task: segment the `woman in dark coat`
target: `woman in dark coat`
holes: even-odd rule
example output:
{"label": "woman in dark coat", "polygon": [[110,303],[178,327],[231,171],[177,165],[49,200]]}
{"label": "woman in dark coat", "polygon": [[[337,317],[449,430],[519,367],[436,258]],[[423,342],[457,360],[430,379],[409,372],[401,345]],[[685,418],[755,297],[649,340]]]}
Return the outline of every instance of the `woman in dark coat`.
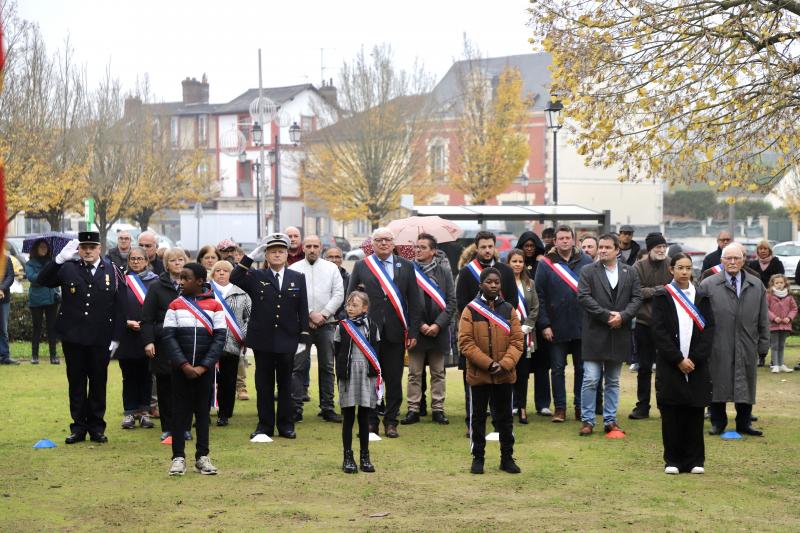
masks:
{"label": "woman in dark coat", "polygon": [[527,424],[527,388],[529,380],[530,366],[530,355],[536,348],[536,321],[539,309],[539,302],[533,281],[528,275],[526,267],[524,251],[517,249],[512,249],[507,256],[507,262],[514,272],[516,284],[519,293],[517,310],[524,335],[525,333],[523,352],[516,366],[517,378],[513,390],[513,407],[517,412],[520,424]]}
{"label": "woman in dark coat", "polygon": [[[665,474],[676,474],[680,472],[704,473],[704,438],[703,434],[704,410],[711,400],[711,379],[708,365],[714,334],[714,321],[710,300],[702,287],[696,287],[691,283],[692,261],[685,253],[679,253],[670,260],[673,282],[656,292],[653,301],[652,334],[657,353],[655,386],[657,404],[661,412],[664,450]],[[701,316],[693,318],[687,309],[694,312],[689,300]]]}
{"label": "woman in dark coat", "polygon": [[125,303],[126,327],[120,340],[120,344],[116,353],[122,375],[122,389],[124,416],[121,425],[122,429],[134,429],[137,418],[142,428],[155,427],[149,417],[149,412],[152,384],[152,379],[141,333],[142,310],[146,296],[150,289],[158,280],[158,276],[148,269],[147,254],[143,248],[132,247],[127,258],[127,274],[125,278],[128,293]]}
{"label": "woman in dark coat", "polygon": [[158,279],[148,291],[143,308],[141,330],[142,340],[145,346],[145,352],[150,361],[150,371],[155,375],[162,433],[162,440],[171,435],[172,407],[171,366],[167,347],[163,342],[163,324],[168,306],[178,295],[178,278],[187,260],[185,252],[179,248],[173,248],[166,251],[164,255],[164,260],[166,271],[160,274]]}
{"label": "woman in dark coat", "polygon": [[50,247],[45,239],[38,239],[32,246],[29,260],[25,266],[25,274],[30,283],[28,298],[28,303],[32,316],[33,327],[32,338],[32,349],[31,364],[39,364],[39,345],[41,340],[43,323],[46,319],[47,336],[51,364],[61,364],[56,352],[57,344],[57,334],[55,328],[59,305],[58,300],[59,289],[46,287],[38,283],[38,277],[41,270],[52,258]]}
{"label": "woman in dark coat", "polygon": [[767,240],[763,240],[757,244],[756,252],[758,257],[748,262],[747,266],[759,275],[765,288],[768,286],[770,278],[775,274],[785,274],[785,270],[782,262],[776,257],[773,254],[772,248]]}

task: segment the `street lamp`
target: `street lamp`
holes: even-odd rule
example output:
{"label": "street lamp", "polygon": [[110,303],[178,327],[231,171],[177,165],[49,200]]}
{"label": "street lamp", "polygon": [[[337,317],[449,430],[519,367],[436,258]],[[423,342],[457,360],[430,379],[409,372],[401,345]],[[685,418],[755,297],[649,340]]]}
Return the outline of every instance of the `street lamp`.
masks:
{"label": "street lamp", "polygon": [[530,181],[527,175],[523,171],[518,178],[519,183],[523,185],[524,189],[524,202],[526,206],[528,204],[527,189],[527,188]]}
{"label": "street lamp", "polygon": [[552,98],[545,110],[546,127],[553,131],[553,179],[552,200],[554,205],[558,205],[558,194],[557,179],[558,175],[557,170],[557,135],[562,126],[559,120],[559,113],[563,108],[563,104],[558,100],[553,101]]}
{"label": "street lamp", "polygon": [[[280,128],[278,128],[277,133],[274,139],[274,149],[268,152],[269,162],[275,169],[275,182],[273,203],[274,217],[273,227],[275,231],[280,231],[281,188],[280,163],[281,154],[280,153],[282,148],[288,147],[280,144]],[[291,145],[295,146],[300,142],[302,133],[301,127],[295,122],[288,129]]]}
{"label": "street lamp", "polygon": [[254,145],[259,146],[263,146],[263,130],[261,126],[258,121],[255,121],[252,127],[252,133],[253,141]]}

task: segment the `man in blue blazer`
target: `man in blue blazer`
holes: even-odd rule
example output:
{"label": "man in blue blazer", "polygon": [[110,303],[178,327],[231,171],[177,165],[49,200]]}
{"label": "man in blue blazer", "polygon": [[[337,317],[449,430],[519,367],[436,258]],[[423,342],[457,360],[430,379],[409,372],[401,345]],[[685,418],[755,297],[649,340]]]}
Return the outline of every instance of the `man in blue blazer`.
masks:
{"label": "man in blue blazer", "polygon": [[[283,233],[274,233],[267,236],[264,242],[242,259],[231,274],[231,282],[243,289],[252,299],[252,307],[245,344],[254,350],[255,358],[255,377],[257,396],[258,425],[251,435],[266,434],[272,438],[276,424],[279,436],[291,439],[295,438],[291,384],[294,355],[304,350],[309,340],[308,306],[304,274],[286,268],[289,243],[289,238]],[[266,255],[266,266],[261,269],[250,269],[252,263],[264,261]],[[277,420],[275,410],[274,393],[276,380],[278,391]]]}

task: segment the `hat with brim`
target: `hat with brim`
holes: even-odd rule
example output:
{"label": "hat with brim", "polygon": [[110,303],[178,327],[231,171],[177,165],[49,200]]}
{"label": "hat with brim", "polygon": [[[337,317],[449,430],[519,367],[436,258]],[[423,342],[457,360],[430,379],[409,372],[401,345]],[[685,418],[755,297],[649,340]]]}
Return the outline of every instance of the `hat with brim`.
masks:
{"label": "hat with brim", "polygon": [[100,237],[99,232],[93,231],[78,232],[78,238],[79,244],[100,244]]}
{"label": "hat with brim", "polygon": [[280,233],[274,233],[267,236],[265,240],[265,244],[268,249],[274,247],[283,247],[288,249],[290,242],[289,238],[286,234]]}

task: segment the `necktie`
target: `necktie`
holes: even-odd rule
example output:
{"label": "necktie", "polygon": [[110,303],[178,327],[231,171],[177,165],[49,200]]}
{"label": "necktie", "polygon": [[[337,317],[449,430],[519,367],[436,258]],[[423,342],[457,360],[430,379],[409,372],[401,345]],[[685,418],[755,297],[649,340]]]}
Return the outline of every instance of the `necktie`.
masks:
{"label": "necktie", "polygon": [[279,273],[275,273],[275,278],[278,288],[279,291],[281,286],[280,283],[280,275]]}
{"label": "necktie", "polygon": [[735,276],[730,278],[731,287],[733,288],[735,294],[738,296],[737,283],[737,276],[736,278]]}

